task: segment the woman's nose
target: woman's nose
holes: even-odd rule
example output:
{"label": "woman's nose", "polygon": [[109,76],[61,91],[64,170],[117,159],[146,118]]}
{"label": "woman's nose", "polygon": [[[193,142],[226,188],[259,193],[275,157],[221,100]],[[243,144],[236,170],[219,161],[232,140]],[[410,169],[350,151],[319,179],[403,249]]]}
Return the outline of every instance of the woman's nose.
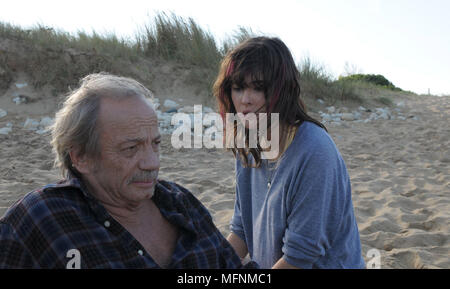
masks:
{"label": "woman's nose", "polygon": [[252,100],[252,93],[250,89],[247,88],[243,90],[241,101],[244,104],[250,104]]}

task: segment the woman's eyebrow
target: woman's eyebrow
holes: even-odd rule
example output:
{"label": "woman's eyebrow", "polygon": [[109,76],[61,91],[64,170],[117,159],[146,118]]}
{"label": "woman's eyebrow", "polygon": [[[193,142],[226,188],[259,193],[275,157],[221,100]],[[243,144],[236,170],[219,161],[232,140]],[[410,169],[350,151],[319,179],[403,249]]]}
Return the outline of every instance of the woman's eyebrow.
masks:
{"label": "woman's eyebrow", "polygon": [[254,80],[253,79],[252,84],[260,85],[264,85],[265,82],[262,80]]}
{"label": "woman's eyebrow", "polygon": [[251,82],[252,85],[257,88],[261,88],[265,86],[265,82],[261,80],[255,80]]}

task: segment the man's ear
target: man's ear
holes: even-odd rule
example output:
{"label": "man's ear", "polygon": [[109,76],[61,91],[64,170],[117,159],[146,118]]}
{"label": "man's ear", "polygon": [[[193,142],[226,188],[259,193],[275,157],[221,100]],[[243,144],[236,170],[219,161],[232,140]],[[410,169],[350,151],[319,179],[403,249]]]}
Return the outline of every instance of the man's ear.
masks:
{"label": "man's ear", "polygon": [[86,157],[86,154],[80,154],[79,150],[72,148],[69,152],[70,157],[72,162],[72,165],[79,173],[84,174],[89,174],[91,171],[91,162],[90,162],[88,157]]}

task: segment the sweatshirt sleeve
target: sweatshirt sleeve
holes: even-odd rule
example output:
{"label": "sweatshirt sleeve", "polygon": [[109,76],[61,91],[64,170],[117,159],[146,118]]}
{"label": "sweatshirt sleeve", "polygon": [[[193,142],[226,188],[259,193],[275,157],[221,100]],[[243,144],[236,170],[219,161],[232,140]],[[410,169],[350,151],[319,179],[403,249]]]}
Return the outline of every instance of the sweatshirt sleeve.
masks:
{"label": "sweatshirt sleeve", "polygon": [[234,208],[234,212],[230,223],[230,231],[237,235],[240,238],[245,242],[246,241],[245,236],[242,220],[241,210],[240,201],[240,196],[238,187],[236,184],[236,196]]}
{"label": "sweatshirt sleeve", "polygon": [[287,226],[283,238],[283,258],[290,264],[300,268],[312,268],[313,264],[327,252],[338,232],[346,201],[346,197],[350,189],[350,183],[344,161],[331,140],[318,143],[307,155],[306,159],[298,166],[298,170],[294,171],[293,181],[289,185],[287,208]]}

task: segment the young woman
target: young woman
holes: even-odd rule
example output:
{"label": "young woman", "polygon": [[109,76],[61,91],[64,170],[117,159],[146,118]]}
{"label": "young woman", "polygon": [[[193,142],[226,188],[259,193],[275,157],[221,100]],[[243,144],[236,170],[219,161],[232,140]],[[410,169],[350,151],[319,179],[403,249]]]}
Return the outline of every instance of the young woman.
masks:
{"label": "young woman", "polygon": [[[308,115],[305,106],[300,98],[300,84],[299,73],[292,56],[285,44],[279,38],[256,37],[245,41],[228,53],[222,62],[219,74],[214,85],[214,93],[218,101],[220,113],[224,116],[228,113],[242,115],[266,113],[269,121],[271,113],[278,113],[279,119],[279,155],[269,160],[263,158],[264,151],[259,144],[255,147],[232,147],[236,159],[236,198],[234,214],[231,221],[231,232],[227,239],[241,258],[244,258],[247,254],[263,268],[364,268],[358,229],[353,210],[350,181],[344,161],[335,144],[322,124]],[[247,139],[249,132],[249,122],[244,122]],[[238,133],[234,132],[234,139],[238,138]]]}

